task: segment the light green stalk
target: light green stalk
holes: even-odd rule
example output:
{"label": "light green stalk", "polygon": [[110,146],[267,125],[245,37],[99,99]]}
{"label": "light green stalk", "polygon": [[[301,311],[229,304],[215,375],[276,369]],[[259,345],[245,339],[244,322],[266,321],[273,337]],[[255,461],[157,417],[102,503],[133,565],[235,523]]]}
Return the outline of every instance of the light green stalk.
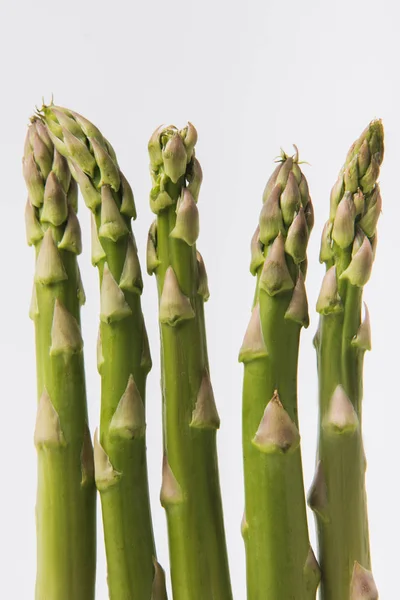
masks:
{"label": "light green stalk", "polygon": [[49,135],[61,154],[67,158],[74,178],[78,183],[87,206],[92,212],[92,262],[99,268],[100,284],[100,325],[98,345],[98,367],[101,377],[101,400],[100,441],[95,434],[94,454],[96,484],[101,496],[107,563],[109,592],[111,600],[165,600],[166,594],[162,570],[156,561],[149,500],[146,455],[145,426],[145,388],[147,375],[151,367],[151,361],[140,299],[143,285],[135,241],[131,228],[131,219],[137,217],[131,187],[120,170],[113,149],[94,125],[75,112],[54,106],[43,107],[43,116]]}
{"label": "light green stalk", "polygon": [[159,312],[161,341],[164,442],[164,454],[161,502],[166,511],[168,527],[172,584],[174,600],[232,600],[220,492],[216,446],[216,431],[220,425],[210,380],[206,343],[203,303],[208,297],[207,279],[203,261],[195,246],[199,231],[199,217],[196,203],[202,179],[201,169],[193,151],[198,137],[195,128],[189,124],[179,132],[175,127],[161,127],[155,131],[149,143],[153,187],[150,196],[151,209],[157,214],[157,219],[150,229],[148,245],[148,273],[156,273],[160,301]]}
{"label": "light green stalk", "polygon": [[297,371],[300,331],[309,324],[308,307],[304,281],[306,266],[306,252],[309,235],[313,226],[313,210],[306,180],[300,169],[297,151],[293,158],[282,153],[280,162],[266,185],[259,223],[252,240],[251,273],[257,276],[257,286],[252,313],[238,359],[244,363],[243,407],[243,446],[245,489],[245,512],[242,528],[246,551],[248,600],[315,600],[319,579],[319,569],[309,542],[303,480],[297,408]]}
{"label": "light green stalk", "polygon": [[320,260],[326,264],[326,271],[316,309],[321,315],[315,342],[318,363],[320,412],[319,443],[316,475],[309,494],[309,504],[315,512],[318,530],[320,564],[322,573],[322,600],[342,600],[377,599],[378,595],[371,572],[365,480],[365,459],[362,438],[362,377],[364,352],[371,348],[369,316],[365,307],[365,318],[361,322],[362,292],[371,272],[376,242],[376,226],[381,210],[381,198],[377,180],[383,157],[383,129],[380,121],[373,121],[349,150],[346,161],[332,190],[330,214],[322,235]]}
{"label": "light green stalk", "polygon": [[55,149],[41,122],[33,118],[27,134],[23,163],[23,169],[29,195],[25,213],[28,245],[34,245],[36,252],[36,265],[30,315],[34,322],[36,342],[38,408],[34,439],[38,454],[38,480],[36,513],[37,535],[37,559],[36,600],[94,600],[96,551],[96,494],[93,472],[93,453],[88,426],[83,351],[80,323],[80,306],[85,301],[76,257],[81,251],[81,234],[77,215],[77,187],[71,176],[66,160]]}

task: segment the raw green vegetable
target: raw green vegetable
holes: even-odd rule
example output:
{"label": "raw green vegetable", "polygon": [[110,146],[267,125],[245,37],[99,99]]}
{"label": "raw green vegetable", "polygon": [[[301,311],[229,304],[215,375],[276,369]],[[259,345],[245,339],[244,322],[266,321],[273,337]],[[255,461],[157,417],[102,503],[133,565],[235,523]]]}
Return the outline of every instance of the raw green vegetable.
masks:
{"label": "raw green vegetable", "polygon": [[282,152],[279,163],[266,185],[259,222],[251,243],[251,273],[258,278],[252,313],[238,359],[244,363],[243,407],[243,446],[245,489],[245,513],[242,524],[242,531],[245,543],[247,567],[247,600],[314,600],[320,577],[319,568],[309,541],[303,480],[297,407],[297,371],[300,331],[309,324],[308,307],[304,280],[306,268],[306,250],[313,223],[313,209],[306,180],[300,169],[297,150],[293,158]]}
{"label": "raw green vegetable", "polygon": [[370,277],[376,244],[376,226],[381,210],[381,197],[377,180],[383,157],[383,128],[380,121],[373,121],[349,150],[346,161],[332,190],[330,202],[330,216],[323,230],[320,257],[327,267],[317,304],[320,320],[315,342],[318,364],[320,417],[318,457],[316,475],[309,494],[309,504],[315,513],[318,530],[320,563],[322,572],[322,600],[328,600],[376,600],[378,595],[371,572],[365,480],[365,459],[362,438],[362,378],[364,353],[371,348],[369,314],[365,306],[365,319],[361,320],[363,287]]}
{"label": "raw green vegetable", "polygon": [[190,124],[180,131],[173,127],[161,127],[155,131],[149,143],[152,183],[150,198],[151,207],[157,218],[149,230],[147,272],[156,274],[159,294],[159,314],[161,341],[164,443],[163,479],[160,500],[166,511],[168,527],[172,584],[174,600],[231,600],[232,596],[228,566],[220,491],[216,446],[216,431],[220,424],[211,385],[207,353],[203,304],[209,295],[205,268],[201,256],[195,249],[199,230],[199,218],[197,201],[202,178],[201,168],[193,150],[198,137],[195,128]]}
{"label": "raw green vegetable", "polygon": [[80,306],[85,301],[76,257],[81,251],[81,234],[77,214],[77,186],[71,175],[66,161],[55,148],[42,123],[34,117],[29,128],[25,144],[23,171],[29,194],[25,213],[28,244],[36,248],[36,264],[30,316],[35,323],[38,407],[34,439],[38,455],[38,482],[36,512],[37,534],[37,559],[36,600],[89,600],[94,598],[96,552],[96,492],[93,473],[93,452],[88,425],[82,338],[80,324]]}
{"label": "raw green vegetable", "polygon": [[49,136],[61,154],[67,158],[73,177],[78,183],[87,206],[92,212],[92,263],[98,267],[100,279],[100,326],[98,342],[98,367],[101,377],[101,402],[100,439],[95,435],[94,451],[96,484],[101,496],[110,600],[164,600],[166,596],[163,571],[156,561],[150,509],[146,460],[145,421],[145,390],[147,374],[152,366],[140,298],[143,286],[135,241],[131,228],[131,219],[137,217],[131,187],[119,168],[114,150],[96,127],[76,112],[51,105],[43,107],[42,112]]}

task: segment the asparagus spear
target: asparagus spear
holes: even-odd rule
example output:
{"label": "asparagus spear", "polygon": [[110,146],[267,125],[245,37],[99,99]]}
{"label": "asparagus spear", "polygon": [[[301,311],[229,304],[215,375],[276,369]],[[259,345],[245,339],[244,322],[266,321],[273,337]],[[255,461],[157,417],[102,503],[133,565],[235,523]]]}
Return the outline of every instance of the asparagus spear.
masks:
{"label": "asparagus spear", "polygon": [[304,281],[306,266],[306,252],[309,235],[313,226],[313,210],[306,180],[299,166],[297,148],[295,156],[291,158],[282,152],[279,164],[266,185],[259,222],[251,243],[251,273],[257,277],[256,293],[250,320],[239,355],[239,360],[244,363],[243,404],[243,446],[245,489],[245,514],[242,525],[246,551],[248,600],[315,600],[319,579],[319,568],[309,542],[301,458],[297,408],[297,370],[300,330],[309,325],[308,306]]}
{"label": "asparagus spear", "polygon": [[136,213],[131,187],[119,168],[114,150],[98,129],[82,116],[72,111],[50,105],[42,110],[48,133],[61,154],[67,158],[73,176],[78,183],[87,206],[92,212],[92,263],[98,267],[100,280],[100,326],[98,342],[98,366],[102,383],[101,400],[100,440],[96,432],[94,446],[95,474],[96,484],[101,496],[107,563],[110,600],[164,600],[166,596],[163,571],[156,561],[150,509],[146,457],[145,424],[145,390],[147,374],[152,367],[146,331],[141,307],[142,279],[135,241],[130,224]]}
{"label": "asparagus spear", "polygon": [[207,277],[203,261],[196,249],[199,226],[197,201],[202,178],[201,167],[193,152],[198,136],[193,125],[189,124],[179,132],[174,126],[157,128],[150,140],[149,149],[153,187],[150,194],[150,205],[157,218],[149,231],[147,266],[149,274],[156,272],[159,296],[159,313],[162,359],[162,375],[164,442],[163,478],[160,500],[166,511],[168,527],[172,584],[174,600],[228,600],[232,598],[226,549],[219,481],[216,447],[216,431],[220,424],[211,385],[207,353],[203,303],[208,297]]}
{"label": "asparagus spear", "polygon": [[82,339],[80,325],[80,305],[85,301],[76,257],[81,251],[81,234],[77,215],[77,187],[71,176],[66,160],[55,149],[42,123],[34,117],[28,131],[23,160],[23,170],[29,194],[25,213],[28,244],[36,248],[36,265],[30,315],[35,323],[38,407],[34,439],[38,454],[38,482],[36,511],[37,533],[37,561],[36,600],[88,600],[94,598],[96,550],[96,493],[93,474],[93,453],[88,426]]}
{"label": "asparagus spear", "polygon": [[376,600],[378,596],[371,572],[365,481],[365,460],[361,429],[363,360],[365,351],[371,348],[369,316],[366,307],[364,321],[361,320],[363,288],[370,276],[376,243],[376,227],[381,209],[381,197],[377,180],[383,157],[383,128],[380,121],[373,121],[350,148],[345,163],[331,192],[330,216],[323,230],[320,259],[327,267],[317,304],[320,320],[315,342],[318,366],[320,416],[318,457],[316,475],[309,494],[309,504],[315,513],[318,530],[320,563],[322,572],[322,600],[362,599]]}

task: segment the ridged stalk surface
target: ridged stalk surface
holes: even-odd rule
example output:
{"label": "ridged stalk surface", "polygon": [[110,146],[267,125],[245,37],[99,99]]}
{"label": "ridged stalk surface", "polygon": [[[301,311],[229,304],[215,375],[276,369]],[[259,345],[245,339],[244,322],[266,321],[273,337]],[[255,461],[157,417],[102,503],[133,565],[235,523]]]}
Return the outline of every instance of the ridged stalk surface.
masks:
{"label": "ridged stalk surface", "polygon": [[101,498],[110,600],[162,600],[166,598],[164,574],[156,560],[149,500],[146,454],[145,424],[145,397],[146,377],[152,365],[140,299],[143,285],[135,241],[131,227],[131,219],[137,217],[131,187],[119,168],[114,150],[98,129],[86,119],[73,111],[54,106],[43,107],[43,116],[49,135],[61,154],[67,158],[73,176],[78,183],[86,204],[92,213],[92,264],[98,267],[100,282],[100,324],[98,342],[98,369],[101,376],[101,401],[100,438],[96,432],[94,445],[95,479]]}
{"label": "ridged stalk surface", "polygon": [[160,301],[159,313],[161,342],[164,443],[163,477],[160,501],[166,510],[169,539],[172,584],[174,600],[232,600],[220,492],[216,445],[216,431],[220,424],[211,386],[207,353],[203,303],[209,297],[204,262],[195,247],[199,229],[197,200],[202,177],[201,169],[193,151],[198,135],[190,124],[180,132],[175,127],[158,128],[149,142],[149,148],[153,186],[150,196],[151,208],[158,216],[150,229],[148,244],[148,272],[156,274]]}
{"label": "ridged stalk surface", "polygon": [[93,453],[88,425],[82,338],[80,326],[80,306],[85,301],[76,257],[81,251],[81,235],[77,215],[77,186],[71,176],[66,160],[56,150],[42,123],[34,118],[27,133],[23,163],[23,169],[29,195],[25,213],[28,244],[36,248],[36,265],[30,315],[35,325],[37,373],[38,410],[34,438],[38,456],[38,479],[36,513],[37,537],[37,557],[36,600],[94,600],[96,551],[96,492],[94,480]]}
{"label": "ridged stalk surface", "polygon": [[319,569],[309,542],[298,425],[297,402],[297,373],[300,330],[309,323],[307,299],[304,281],[306,266],[306,249],[313,222],[313,209],[306,180],[300,169],[297,152],[293,158],[282,153],[281,159],[265,188],[259,223],[251,243],[252,258],[250,270],[257,278],[256,294],[250,320],[239,355],[239,360],[244,363],[243,407],[243,447],[245,490],[245,510],[242,527],[246,551],[248,600],[315,600],[319,579]]}
{"label": "ridged stalk surface", "polygon": [[362,320],[362,291],[370,276],[376,247],[376,226],[381,210],[381,197],[377,180],[383,156],[383,129],[380,121],[373,121],[349,150],[345,163],[331,192],[330,216],[323,230],[320,257],[327,267],[317,304],[320,320],[315,340],[317,355],[319,382],[319,438],[316,474],[309,495],[309,504],[315,513],[318,531],[319,555],[322,574],[322,600],[343,600],[378,599],[378,594],[371,572],[365,477],[366,464],[362,438],[363,359],[365,351],[371,348],[369,317],[367,307]]}

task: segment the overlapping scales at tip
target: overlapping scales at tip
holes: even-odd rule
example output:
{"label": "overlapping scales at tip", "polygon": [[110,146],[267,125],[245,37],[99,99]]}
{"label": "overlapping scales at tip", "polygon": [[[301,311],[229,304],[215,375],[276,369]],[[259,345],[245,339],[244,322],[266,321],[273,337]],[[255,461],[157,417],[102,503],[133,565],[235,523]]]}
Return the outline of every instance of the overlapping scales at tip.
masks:
{"label": "overlapping scales at tip", "polygon": [[[263,204],[260,214],[258,227],[253,237],[251,247],[251,264],[250,269],[253,275],[260,269],[265,270],[265,261],[270,261],[270,249],[276,248],[277,239],[281,240],[283,268],[293,262],[301,268],[306,262],[306,252],[310,233],[313,226],[313,208],[306,179],[301,170],[298,151],[296,147],[294,156],[289,156],[282,151],[277,166],[266,184],[263,195]],[[291,289],[294,285],[287,272],[285,285],[279,287],[278,292],[285,289]],[[277,293],[274,288],[273,293]]]}
{"label": "overlapping scales at tip", "polygon": [[[382,206],[382,202],[378,180],[384,153],[384,132],[381,120],[374,120],[366,128],[361,135],[352,145],[347,155],[346,160],[332,189],[330,199],[330,216],[322,237],[320,260],[330,265],[335,261],[334,247],[340,250],[352,249],[353,257],[359,246],[360,236],[366,236],[374,247],[376,242],[376,229]],[[356,285],[363,285],[368,277],[357,277]]]}
{"label": "overlapping scales at tip", "polygon": [[101,199],[99,193],[105,185],[118,195],[118,208],[123,215],[132,218],[136,218],[136,212],[132,190],[127,180],[121,171],[113,148],[97,127],[77,112],[52,104],[48,106],[44,105],[39,113],[39,117],[43,122],[48,137],[52,142],[59,153],[68,160],[73,176],[81,188],[86,204],[91,210],[95,210],[100,203]]}
{"label": "overlapping scales at tip", "polygon": [[[179,131],[175,126],[161,126],[157,128],[149,140],[148,147],[150,159],[150,170],[152,181],[152,188],[150,194],[150,204],[152,211],[156,214],[175,203],[169,192],[171,187],[182,180],[191,200],[192,204],[186,208],[190,211],[192,224],[188,231],[179,222],[182,231],[176,230],[174,235],[181,237],[191,244],[197,237],[197,226],[194,218],[196,211],[193,203],[197,202],[202,179],[202,173],[200,165],[195,156],[195,145],[197,141],[197,132],[193,124],[189,124]],[[187,217],[181,212],[182,219]]]}

